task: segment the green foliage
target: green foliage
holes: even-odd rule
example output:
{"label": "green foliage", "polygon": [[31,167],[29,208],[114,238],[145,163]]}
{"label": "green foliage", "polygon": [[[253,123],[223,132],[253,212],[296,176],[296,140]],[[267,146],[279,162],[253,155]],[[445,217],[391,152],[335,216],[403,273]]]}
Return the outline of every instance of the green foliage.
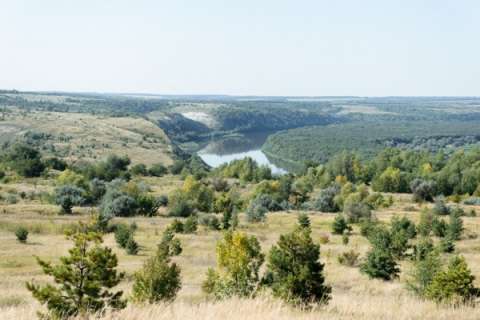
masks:
{"label": "green foliage", "polygon": [[442,252],[447,253],[451,253],[455,251],[455,245],[454,240],[449,237],[446,237],[442,239],[439,244],[439,248],[441,251]]}
{"label": "green foliage", "polygon": [[155,255],[147,260],[144,264],[141,270],[137,271],[134,275],[134,281],[132,295],[133,301],[144,303],[155,303],[163,301],[173,301],[181,287],[180,269],[175,263],[171,262],[171,257],[181,253],[181,246],[179,242],[168,229],[162,236],[162,240]]}
{"label": "green foliage", "polygon": [[444,200],[440,198],[437,198],[432,209],[432,212],[437,215],[449,215],[450,213],[450,208],[446,205]]}
{"label": "green foliage", "polygon": [[114,234],[115,236],[115,240],[120,247],[122,248],[126,248],[129,240],[134,238],[133,237],[134,230],[130,227],[125,224],[117,224],[115,230]]}
{"label": "green foliage", "polygon": [[160,177],[164,175],[168,172],[168,170],[163,164],[159,163],[155,164],[153,164],[148,170],[148,174],[151,176]]}
{"label": "green foliage", "polygon": [[22,243],[26,243],[28,236],[29,232],[25,227],[21,226],[19,227],[17,227],[15,231],[15,235],[18,241]]}
{"label": "green foliage", "polygon": [[198,221],[197,217],[192,215],[193,216],[189,216],[185,221],[183,225],[183,233],[188,234],[195,233],[197,230],[198,225]]}
{"label": "green foliage", "polygon": [[193,176],[187,176],[182,187],[174,192],[170,197],[169,204],[171,215],[176,216],[181,216],[185,217],[193,213],[193,209],[204,212],[211,212],[213,208],[214,198],[214,191],[202,181],[198,180]]}
{"label": "green foliage", "polygon": [[372,215],[371,210],[367,204],[360,202],[349,202],[345,204],[343,212],[347,218],[348,222],[353,223],[357,223],[364,219],[368,220],[369,218],[370,220]]}
{"label": "green foliage", "polygon": [[126,252],[130,255],[135,255],[139,252],[139,248],[140,249],[138,244],[134,239],[133,234],[130,234],[130,236],[127,241],[125,246]]}
{"label": "green foliage", "polygon": [[205,214],[200,216],[199,223],[204,226],[205,226],[210,229],[216,231],[221,229],[221,227],[219,219],[215,215],[211,214]]}
{"label": "green foliage", "polygon": [[442,238],[446,236],[448,226],[446,222],[442,219],[441,219],[435,217],[432,221],[432,230],[434,235],[438,237]]}
{"label": "green foliage", "polygon": [[432,230],[432,225],[434,220],[434,216],[430,211],[426,210],[422,210],[420,214],[420,217],[419,222],[417,226],[417,230],[420,235],[424,237],[428,237],[430,234]]}
{"label": "green foliage", "polygon": [[336,215],[336,216],[332,224],[332,230],[333,234],[337,234],[340,235],[345,233],[346,230],[347,232],[352,229],[348,226],[346,219],[342,216],[344,215]]}
{"label": "green foliage", "polygon": [[366,274],[371,278],[377,278],[385,280],[390,280],[397,277],[400,270],[399,269],[392,254],[387,250],[379,248],[374,248],[367,253],[366,261],[361,265],[361,271]]}
{"label": "green foliage", "polygon": [[18,174],[25,177],[38,177],[44,172],[45,166],[42,161],[39,151],[25,144],[16,143],[8,148],[3,156],[3,160],[11,170],[15,171]]}
{"label": "green foliage", "polygon": [[461,303],[465,303],[470,301],[479,295],[479,289],[474,287],[474,278],[464,258],[459,256],[456,256],[451,259],[446,270],[443,270],[436,273],[425,291],[425,296],[439,303],[445,303],[457,305]]}
{"label": "green foliage", "polygon": [[400,169],[391,167],[387,167],[381,174],[374,178],[372,182],[372,186],[375,191],[388,192],[405,192],[407,188],[406,187],[406,182],[404,178],[401,173]]}
{"label": "green foliage", "polygon": [[457,214],[454,212],[452,212],[449,217],[449,223],[447,229],[447,237],[452,240],[459,240],[461,237],[464,230],[462,218]]}
{"label": "green foliage", "polygon": [[158,210],[161,206],[161,200],[154,197],[150,195],[141,195],[136,198],[137,213],[144,216],[151,217],[156,215]]}
{"label": "green foliage", "polygon": [[405,232],[405,234],[408,239],[414,239],[417,233],[415,224],[405,216],[398,218],[398,216],[394,216],[391,221],[391,229],[392,233],[396,233]]}
{"label": "green foliage", "polygon": [[301,213],[300,215],[299,213],[297,220],[298,218],[298,224],[303,228],[310,228],[311,223],[309,218],[307,214],[303,213]]}
{"label": "green foliage", "polygon": [[311,228],[298,227],[290,233],[282,235],[276,245],[271,248],[268,259],[267,272],[265,277],[265,281],[272,289],[274,295],[293,305],[307,306],[312,303],[326,303],[330,299],[331,287],[325,284],[325,279],[323,273],[324,265],[319,262],[320,251],[320,247],[313,243],[311,236]]}
{"label": "green foliage", "polygon": [[421,179],[418,178],[413,180],[410,184],[410,191],[411,189],[413,195],[413,199],[415,202],[432,201],[433,201],[434,197],[436,193],[436,184],[435,182],[430,180],[428,181]]}
{"label": "green foliage", "polygon": [[259,182],[263,180],[267,180],[272,178],[272,176],[270,168],[266,166],[260,166],[250,157],[243,158],[245,159],[234,160],[215,169],[215,174],[227,178],[237,178],[244,182]]}
{"label": "green foliage", "polygon": [[264,256],[261,252],[260,244],[256,238],[237,231],[227,231],[224,235],[223,239],[217,243],[217,268],[208,270],[207,277],[202,286],[203,291],[212,295],[219,300],[233,296],[244,297],[251,297],[256,293],[259,283],[259,270],[264,261]]}
{"label": "green foliage", "polygon": [[[429,251],[425,252],[423,250],[419,250],[418,257],[414,263],[412,271],[410,273],[409,278],[407,282],[407,288],[411,290],[416,294],[423,297],[426,293],[427,288],[431,284],[434,277],[441,269],[441,262],[440,257],[438,252],[433,250],[433,244]],[[421,247],[426,248],[426,245]]]}
{"label": "green foliage", "polygon": [[134,175],[139,176],[146,176],[148,175],[148,171],[146,165],[144,164],[136,164],[130,168],[130,172]]}
{"label": "green foliage", "polygon": [[61,206],[61,212],[67,214],[72,214],[72,207],[75,205],[82,205],[85,201],[84,195],[85,191],[75,186],[69,185],[65,185],[55,189],[55,203]]}
{"label": "green foliage", "polygon": [[434,249],[433,241],[429,238],[428,237],[424,237],[417,242],[414,247],[414,253],[413,257],[415,261],[420,261],[426,259],[426,258]]}
{"label": "green foliage", "polygon": [[169,211],[169,216],[178,217],[188,217],[194,214],[195,210],[193,206],[190,201],[187,200],[182,198],[175,198],[175,200],[170,202],[169,205],[170,206]]}
{"label": "green foliage", "polygon": [[247,220],[249,222],[253,223],[264,222],[266,219],[266,215],[268,211],[268,210],[263,204],[261,200],[261,198],[254,198],[250,203],[246,210]]}
{"label": "green foliage", "polygon": [[27,288],[40,303],[46,305],[53,318],[62,318],[99,312],[107,308],[119,309],[126,307],[126,302],[121,299],[122,291],[113,292],[109,290],[118,285],[125,275],[117,272],[117,258],[110,248],[100,246],[102,239],[100,234],[91,231],[87,225],[82,225],[67,237],[74,242],[74,246],[69,251],[69,255],[61,258],[59,264],[55,265],[37,258],[39,264],[45,274],[53,277],[57,286],[49,284],[42,286],[27,282]]}

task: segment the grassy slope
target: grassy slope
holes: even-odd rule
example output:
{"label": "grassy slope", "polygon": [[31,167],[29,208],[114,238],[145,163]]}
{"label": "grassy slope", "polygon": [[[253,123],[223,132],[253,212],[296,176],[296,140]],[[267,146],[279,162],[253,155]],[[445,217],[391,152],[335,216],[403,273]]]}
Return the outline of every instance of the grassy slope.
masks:
{"label": "grassy slope", "polygon": [[[253,301],[231,301],[216,303],[206,301],[199,288],[208,268],[215,265],[215,244],[222,234],[201,229],[197,235],[179,235],[185,250],[176,260],[182,268],[183,285],[178,298],[172,305],[141,307],[133,305],[119,315],[112,316],[107,319],[312,319],[324,317],[331,319],[442,319],[480,319],[480,310],[466,307],[453,310],[422,301],[411,295],[405,288],[405,282],[411,262],[403,261],[401,278],[392,282],[370,280],[357,269],[338,265],[337,256],[346,250],[353,249],[364,255],[369,247],[368,242],[355,230],[348,246],[342,244],[341,237],[330,235],[330,224],[335,216],[331,214],[316,213],[311,215],[314,241],[318,241],[321,235],[328,234],[330,238],[329,243],[321,245],[321,259],[326,265],[326,279],[333,287],[333,298],[329,305],[310,312],[295,311],[267,298],[258,298]],[[86,218],[89,208],[75,209],[78,214],[73,216],[59,216],[55,214],[58,208],[36,202],[22,202],[14,205],[0,205],[0,319],[33,319],[38,306],[23,284],[28,280],[45,281],[50,280],[42,274],[32,255],[55,261],[67,251],[71,244],[61,234],[67,225]],[[139,227],[136,238],[142,247],[138,256],[127,256],[123,250],[118,249],[111,234],[105,237],[105,244],[113,248],[119,257],[120,267],[130,275],[142,265],[142,261],[153,254],[162,232],[171,219],[165,217],[145,218],[120,219],[137,223]],[[266,224],[250,225],[243,224],[243,230],[258,237],[265,252],[276,242],[280,234],[290,231],[296,220],[296,212],[271,213]],[[394,206],[375,213],[381,220],[388,221],[393,214],[404,214],[417,221],[420,208],[414,204],[415,211],[405,211],[406,207],[412,206],[408,195],[394,195],[396,201]],[[466,239],[457,243],[458,252],[466,257],[474,275],[480,278],[480,257],[478,253],[480,239]],[[167,193],[180,184],[176,177],[148,178],[155,194]],[[32,230],[27,244],[18,244],[12,231],[19,224],[28,226]],[[467,233],[480,232],[480,218],[464,217]],[[128,294],[132,285],[131,280],[126,280],[120,286]],[[16,185],[1,185],[2,190],[20,187]]]}
{"label": "grassy slope", "polygon": [[[4,121],[0,121],[0,142],[22,134],[28,131],[51,134],[53,138],[46,141],[47,145],[54,145],[56,154],[71,160],[81,159],[86,160],[101,159],[109,154],[127,155],[135,162],[150,164],[158,162],[168,165],[172,163],[172,152],[169,139],[162,130],[152,123],[142,118],[124,117],[111,117],[81,113],[69,113],[38,111],[23,113],[11,108],[12,113],[7,113]],[[61,138],[67,136],[67,140]]]}

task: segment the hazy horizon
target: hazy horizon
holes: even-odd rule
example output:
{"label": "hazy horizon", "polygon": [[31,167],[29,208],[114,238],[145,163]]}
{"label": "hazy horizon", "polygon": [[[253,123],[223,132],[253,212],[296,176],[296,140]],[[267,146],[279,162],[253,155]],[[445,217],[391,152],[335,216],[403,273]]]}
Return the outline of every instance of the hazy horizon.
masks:
{"label": "hazy horizon", "polygon": [[448,2],[444,1],[337,1],[259,1],[247,0],[237,4],[214,0],[196,1],[97,1],[67,2],[58,0],[32,1],[5,1],[0,15],[0,34],[6,46],[0,54],[0,88],[27,91],[46,91],[122,94],[259,96],[301,97],[344,96],[375,97],[397,96],[424,97],[470,97],[480,95],[476,79],[480,76],[480,46],[476,40],[480,27],[480,3],[473,1]]}

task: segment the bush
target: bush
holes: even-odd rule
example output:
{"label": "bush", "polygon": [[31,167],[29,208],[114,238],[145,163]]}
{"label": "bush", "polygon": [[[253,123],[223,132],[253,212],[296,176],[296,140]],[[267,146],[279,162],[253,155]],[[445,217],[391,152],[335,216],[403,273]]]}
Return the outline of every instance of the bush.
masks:
{"label": "bush", "polygon": [[392,254],[387,250],[379,248],[374,248],[368,252],[366,260],[361,267],[361,271],[366,274],[371,278],[379,278],[385,280],[390,280],[397,277],[400,270],[397,265]]}
{"label": "bush", "polygon": [[352,203],[350,202],[345,204],[344,210],[344,214],[346,215],[348,222],[353,223],[357,223],[362,219],[371,219],[372,213],[371,215],[371,210],[367,205],[363,203],[354,202]]}
{"label": "bush", "polygon": [[261,248],[257,239],[253,236],[249,236],[244,233],[233,231],[227,231],[222,240],[217,243],[217,266],[216,270],[210,268],[207,274],[207,278],[203,283],[202,288],[207,294],[211,294],[218,299],[222,299],[234,296],[243,297],[250,297],[255,294],[259,284],[259,270],[264,261],[264,256],[261,252]]}
{"label": "bush", "polygon": [[188,234],[194,233],[197,231],[198,221],[197,217],[193,215],[191,216],[189,216],[185,221],[183,225],[183,233]]}
{"label": "bush", "polygon": [[63,160],[56,157],[52,157],[45,160],[45,165],[49,168],[60,171],[64,171],[68,166],[66,162]]}
{"label": "bush", "polygon": [[454,242],[451,238],[447,237],[445,237],[440,241],[439,246],[440,251],[446,253],[451,253],[455,251],[455,246]]}
{"label": "bush", "polygon": [[417,258],[414,264],[413,268],[407,281],[407,288],[411,290],[416,294],[423,297],[425,295],[427,287],[430,285],[433,279],[437,272],[441,271],[441,261],[438,252],[432,250],[433,248],[433,244],[430,250],[424,253],[422,249],[423,254],[417,256],[422,256],[422,258]]}
{"label": "bush", "polygon": [[246,211],[247,219],[247,221],[252,223],[263,222],[265,221],[267,212],[268,212],[267,208],[265,207],[260,203],[258,201],[259,198],[255,198],[257,199],[252,200],[249,205]]}
{"label": "bush", "polygon": [[111,201],[107,201],[102,207],[102,212],[105,216],[116,217],[130,217],[136,214],[137,207],[137,203],[134,198],[126,195],[120,195]]}
{"label": "bush", "polygon": [[148,174],[152,176],[159,177],[163,176],[164,175],[168,172],[167,168],[163,165],[159,163],[155,164],[153,164],[148,170]]}
{"label": "bush", "polygon": [[346,245],[349,243],[349,235],[347,234],[343,234],[342,237],[342,242],[345,246]]}
{"label": "bush", "polygon": [[130,168],[130,172],[134,175],[140,176],[144,176],[148,175],[148,171],[146,165],[144,164],[136,164]]}
{"label": "bush", "polygon": [[141,269],[134,274],[134,280],[132,296],[134,301],[139,302],[143,302],[154,303],[162,301],[170,301],[174,299],[181,286],[180,268],[176,264],[171,262],[171,257],[181,253],[181,246],[178,240],[174,238],[173,234],[167,230],[163,235],[162,240],[155,255],[146,261]]}
{"label": "bush", "polygon": [[170,204],[169,216],[178,217],[186,217],[190,216],[194,214],[195,210],[191,202],[187,200],[183,199],[179,199],[173,203]]}
{"label": "bush", "polygon": [[451,213],[449,219],[449,223],[447,229],[447,233],[446,235],[449,239],[454,240],[459,240],[461,237],[464,230],[463,223],[463,221],[461,217],[455,213]]}
{"label": "bush", "polygon": [[94,203],[100,201],[105,194],[106,192],[106,187],[105,182],[96,178],[95,178],[90,181],[89,186],[89,192],[90,196]]}
{"label": "bush", "polygon": [[410,183],[410,188],[413,194],[413,200],[416,202],[429,201],[433,201],[433,199],[436,193],[436,185],[434,181],[428,181],[420,179],[415,179]]}
{"label": "bush", "polygon": [[307,214],[303,213],[302,213],[298,215],[298,224],[303,228],[309,228],[311,224],[310,220]]}
{"label": "bush", "polygon": [[221,229],[220,222],[218,218],[214,215],[210,214],[205,214],[201,216],[200,215],[199,223],[204,226],[205,226],[210,229],[216,231]]}
{"label": "bush", "polygon": [[115,229],[115,239],[118,245],[122,248],[126,248],[128,242],[133,236],[134,230],[133,232],[132,228],[124,224],[118,224]]}
{"label": "bush", "polygon": [[161,204],[160,200],[150,195],[140,195],[136,200],[137,210],[138,214],[149,217],[155,216],[156,215],[159,208],[160,208]]}
{"label": "bush", "polygon": [[130,236],[127,241],[125,246],[126,252],[130,255],[135,255],[137,254],[139,250],[139,246],[137,242],[134,239],[133,234],[130,234]]}
{"label": "bush", "polygon": [[184,231],[184,223],[177,219],[174,219],[170,225],[169,224],[168,228],[175,233],[183,233]]}
{"label": "bush", "polygon": [[437,215],[446,215],[450,214],[450,208],[446,205],[444,200],[440,198],[437,198],[432,209],[432,212]]}
{"label": "bush", "polygon": [[474,287],[474,278],[464,258],[457,256],[452,258],[446,270],[437,272],[428,286],[425,291],[425,296],[437,302],[452,304],[456,305],[468,302],[479,296],[479,289]]}
{"label": "bush", "polygon": [[21,226],[15,229],[15,235],[18,241],[22,243],[26,243],[28,236],[29,232],[28,231],[25,227]]}
{"label": "bush", "polygon": [[311,236],[311,229],[298,226],[293,232],[281,236],[278,242],[270,250],[265,281],[272,289],[273,295],[282,299],[287,302],[295,305],[306,306],[312,303],[326,303],[330,299],[331,287],[326,285],[323,273],[324,265],[319,262],[320,251],[320,247],[313,243]]}
{"label": "bush", "polygon": [[445,237],[447,230],[448,226],[446,222],[442,219],[434,218],[432,222],[432,230],[434,235],[441,238]]}
{"label": "bush", "polygon": [[414,260],[419,261],[424,260],[434,249],[433,241],[429,238],[425,237],[419,241],[418,242],[414,247],[414,254],[413,256]]}
{"label": "bush", "polygon": [[353,250],[349,250],[351,251],[347,251],[338,256],[338,262],[342,265],[353,267],[357,265],[360,254],[357,252]]}
{"label": "bush", "polygon": [[337,215],[334,220],[332,224],[332,233],[335,234],[339,235],[344,234],[345,231],[350,231],[351,229],[352,228],[348,226],[347,222],[343,216],[341,215]]}
{"label": "bush", "polygon": [[82,205],[85,201],[84,195],[85,191],[77,187],[69,185],[65,185],[55,189],[55,203],[61,206],[62,213],[71,214],[72,212],[72,207],[75,205]]}
{"label": "bush", "polygon": [[45,166],[41,160],[41,155],[36,149],[32,148],[25,144],[14,144],[8,149],[5,154],[4,159],[7,165],[14,171],[18,174],[25,177],[38,177],[44,172]]}
{"label": "bush", "polygon": [[4,171],[2,170],[0,170],[0,180],[4,178],[6,175]]}
{"label": "bush", "polygon": [[118,285],[125,275],[117,272],[117,258],[110,248],[100,246],[102,239],[99,233],[92,232],[89,226],[81,225],[67,237],[74,242],[74,247],[70,249],[68,257],[61,257],[59,265],[54,265],[39,258],[36,259],[46,275],[53,276],[56,286],[49,284],[42,287],[31,282],[27,284],[27,288],[41,304],[46,304],[51,316],[60,319],[79,316],[84,318],[87,313],[95,314],[106,308],[119,309],[126,307],[126,301],[121,299],[122,291],[113,292],[109,290]]}
{"label": "bush", "polygon": [[419,222],[417,226],[417,230],[420,235],[424,237],[428,237],[430,234],[432,230],[432,226],[434,219],[434,215],[430,212],[427,210],[422,210],[420,214],[420,217]]}
{"label": "bush", "polygon": [[168,204],[169,203],[168,196],[164,195],[160,195],[157,199],[161,207],[166,207]]}
{"label": "bush", "polygon": [[313,201],[312,205],[314,209],[319,211],[326,212],[336,212],[340,210],[334,200],[336,195],[340,192],[340,188],[336,185],[333,186],[329,187],[322,190],[316,200]]}
{"label": "bush", "polygon": [[396,217],[398,216],[394,216],[391,221],[391,227],[392,233],[395,233],[399,232],[404,231],[408,239],[412,239],[415,238],[417,232],[416,231],[416,227],[414,223],[405,216],[401,218]]}

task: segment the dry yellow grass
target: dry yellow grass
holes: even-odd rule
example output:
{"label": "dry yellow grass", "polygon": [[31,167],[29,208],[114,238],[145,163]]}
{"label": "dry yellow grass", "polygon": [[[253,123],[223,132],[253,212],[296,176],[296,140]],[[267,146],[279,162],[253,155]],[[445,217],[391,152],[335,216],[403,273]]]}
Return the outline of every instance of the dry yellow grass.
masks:
{"label": "dry yellow grass", "polygon": [[[131,305],[119,313],[107,315],[103,319],[233,319],[405,319],[480,319],[480,309],[465,306],[457,309],[437,306],[430,302],[420,300],[405,289],[406,277],[412,264],[408,260],[401,263],[402,273],[400,279],[390,282],[370,280],[357,269],[339,265],[336,258],[344,251],[353,249],[364,255],[370,246],[355,228],[348,245],[343,245],[340,236],[330,235],[330,225],[334,218],[333,214],[315,213],[310,215],[314,240],[318,242],[320,236],[327,234],[330,242],[321,245],[321,260],[325,265],[326,280],[333,288],[332,299],[328,305],[309,311],[295,310],[265,295],[253,300],[231,300],[217,303],[206,300],[201,291],[201,285],[208,267],[215,266],[215,243],[221,237],[221,233],[200,229],[196,235],[178,235],[184,247],[183,254],[175,259],[182,269],[183,286],[175,302],[168,305],[144,306]],[[41,212],[56,210],[51,206],[38,203],[29,203],[24,201],[15,205],[0,205],[0,319],[33,319],[40,307],[25,288],[24,283],[32,279],[40,282],[51,281],[42,274],[33,256],[37,255],[44,259],[56,261],[58,257],[65,254],[71,245],[61,234],[65,227],[81,219],[87,219],[88,208],[74,210],[80,214],[69,216],[48,215]],[[130,256],[116,246],[113,235],[107,235],[104,240],[105,244],[113,248],[119,257],[120,269],[130,275],[141,267],[143,261],[153,253],[164,229],[173,220],[162,216],[151,218],[139,217],[119,220],[138,223],[136,239],[141,245],[139,256]],[[243,230],[258,237],[265,252],[278,240],[279,235],[291,230],[298,212],[269,213],[267,224],[243,225]],[[466,257],[474,275],[480,279],[480,238],[468,237],[456,243],[458,252]],[[394,214],[406,215],[417,220],[420,206],[413,206],[408,196],[394,195],[396,201],[393,207],[376,212],[377,218],[387,222]],[[151,178],[147,180],[155,194],[166,194],[181,183],[175,178],[168,176],[161,178]],[[18,244],[12,231],[16,225],[28,225],[32,231],[27,244]],[[480,217],[465,217],[464,220],[468,233],[480,233]],[[131,276],[119,286],[128,298],[132,285]],[[478,279],[475,283],[480,286]]]}
{"label": "dry yellow grass", "polygon": [[131,158],[133,163],[140,163],[151,164],[159,162],[169,166],[172,162],[172,153],[171,144],[164,131],[151,122],[142,118],[126,117],[111,117],[81,113],[43,112],[33,111],[25,114],[12,107],[12,113],[8,113],[5,120],[0,122],[0,141],[4,139],[10,139],[14,136],[30,131],[41,133],[51,134],[53,136],[47,141],[55,147],[56,153],[67,159],[74,160],[81,159],[88,160],[101,159],[109,154],[127,155]]}

